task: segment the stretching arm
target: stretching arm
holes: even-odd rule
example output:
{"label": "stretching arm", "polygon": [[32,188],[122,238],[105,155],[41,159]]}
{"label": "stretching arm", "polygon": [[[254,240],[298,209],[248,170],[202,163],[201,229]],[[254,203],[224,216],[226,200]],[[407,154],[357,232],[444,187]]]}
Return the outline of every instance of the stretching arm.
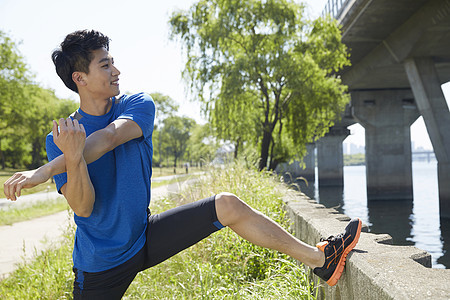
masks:
{"label": "stretching arm", "polygon": [[[142,131],[138,124],[129,119],[117,119],[106,127],[91,134],[85,141],[85,145],[83,155],[84,164],[88,164],[95,161],[105,154],[118,146],[131,140],[142,136]],[[52,176],[66,172],[67,164],[65,155],[63,154],[46,164],[37,169],[23,172],[18,172],[5,182],[4,187],[4,191],[7,198],[14,201],[19,197],[23,188],[30,188],[47,181]],[[66,184],[60,190],[65,196]],[[58,125],[54,121],[54,127]],[[81,164],[77,166],[81,169]],[[76,164],[72,160],[71,163]]]}
{"label": "stretching arm", "polygon": [[[87,164],[94,162],[108,152],[114,149],[118,146],[131,140],[142,136],[142,130],[134,121],[127,119],[117,119],[106,127],[93,133],[86,139],[86,143],[83,155]],[[65,155],[63,154],[52,161],[48,163],[45,171],[48,172],[48,178],[55,175],[60,174],[66,171]],[[46,166],[44,164],[41,168]]]}

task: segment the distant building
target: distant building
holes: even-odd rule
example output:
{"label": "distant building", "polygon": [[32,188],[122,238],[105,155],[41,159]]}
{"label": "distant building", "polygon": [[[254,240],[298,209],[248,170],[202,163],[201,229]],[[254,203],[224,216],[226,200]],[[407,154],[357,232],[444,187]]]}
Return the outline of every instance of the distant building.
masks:
{"label": "distant building", "polygon": [[365,154],[365,146],[363,145],[358,145],[351,143],[343,143],[343,153],[348,155],[351,154]]}

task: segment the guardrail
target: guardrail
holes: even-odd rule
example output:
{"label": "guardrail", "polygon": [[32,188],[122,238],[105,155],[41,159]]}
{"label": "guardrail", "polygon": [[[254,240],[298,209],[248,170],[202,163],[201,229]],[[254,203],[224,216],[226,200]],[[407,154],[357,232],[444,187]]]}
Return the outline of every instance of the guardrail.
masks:
{"label": "guardrail", "polygon": [[328,0],[327,4],[326,4],[324,9],[322,12],[322,16],[324,16],[328,14],[335,18],[340,14],[342,10],[346,5],[349,0]]}

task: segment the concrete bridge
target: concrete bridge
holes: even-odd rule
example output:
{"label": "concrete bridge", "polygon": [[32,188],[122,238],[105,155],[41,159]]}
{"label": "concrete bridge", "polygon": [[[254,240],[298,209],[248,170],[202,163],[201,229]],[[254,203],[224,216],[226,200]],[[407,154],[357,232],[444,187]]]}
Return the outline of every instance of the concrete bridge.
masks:
{"label": "concrete bridge", "polygon": [[[342,26],[343,41],[350,49],[352,65],[339,73],[344,84],[348,85],[352,100],[341,121],[333,127],[327,135],[316,143],[317,151],[319,185],[343,185],[343,166],[342,143],[349,133],[348,126],[358,122],[365,128],[366,144],[366,160],[367,196],[369,201],[384,200],[413,200],[412,181],[412,162],[410,132],[410,127],[419,116],[423,116],[438,163],[438,172],[440,207],[441,217],[450,218],[450,113],[441,88],[442,84],[450,81],[450,0],[329,0],[324,12],[335,17]],[[314,145],[309,145],[309,156],[304,159],[307,165],[305,171],[307,176],[315,173],[312,163]]]}

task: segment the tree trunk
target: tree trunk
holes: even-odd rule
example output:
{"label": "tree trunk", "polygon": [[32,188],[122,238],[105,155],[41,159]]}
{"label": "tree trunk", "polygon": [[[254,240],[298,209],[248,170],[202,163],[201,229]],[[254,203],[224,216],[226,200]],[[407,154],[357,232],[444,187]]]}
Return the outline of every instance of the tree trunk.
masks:
{"label": "tree trunk", "polygon": [[264,131],[263,136],[261,147],[261,152],[259,164],[259,170],[261,171],[265,169],[267,165],[267,162],[269,154],[270,143],[272,138],[271,133],[269,130],[268,126],[266,126]]}
{"label": "tree trunk", "polygon": [[1,138],[0,140],[0,157],[2,169],[4,170],[6,166],[5,162],[5,158],[3,153],[1,149]]}
{"label": "tree trunk", "polygon": [[30,168],[33,169],[37,168],[42,165],[43,161],[41,156],[40,153],[41,143],[38,138],[32,144],[32,162]]}
{"label": "tree trunk", "polygon": [[238,151],[240,147],[241,139],[242,138],[238,138],[235,144],[234,159],[237,159],[238,155]]}
{"label": "tree trunk", "polygon": [[174,174],[176,174],[177,159],[176,153],[174,156],[174,165],[173,166],[174,170]]}

